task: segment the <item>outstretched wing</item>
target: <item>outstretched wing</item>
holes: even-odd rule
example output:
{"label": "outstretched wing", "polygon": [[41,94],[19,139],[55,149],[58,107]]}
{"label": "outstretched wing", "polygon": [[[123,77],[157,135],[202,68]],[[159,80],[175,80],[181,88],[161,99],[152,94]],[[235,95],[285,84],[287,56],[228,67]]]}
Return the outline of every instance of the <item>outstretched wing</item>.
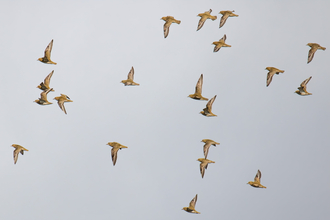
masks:
{"label": "outstretched wing", "polygon": [[203,75],[202,73],[196,85],[195,92],[197,94],[201,94],[202,92],[203,77]]}
{"label": "outstretched wing", "polygon": [[216,95],[211,99],[209,100],[206,106],[206,107],[208,110],[208,112],[211,112],[212,111],[212,107],[213,103],[214,102],[217,95]]}
{"label": "outstretched wing", "polygon": [[52,77],[54,70],[49,74],[48,75],[44,80],[44,84],[47,86],[49,86],[51,77]]}
{"label": "outstretched wing", "polygon": [[310,77],[302,82],[300,85],[300,87],[297,89],[301,90],[299,88],[300,88],[305,92],[307,93],[307,84],[310,80],[312,77],[313,76]]}
{"label": "outstretched wing", "polygon": [[189,204],[189,208],[190,208],[194,209],[195,207],[195,205],[197,201],[197,193],[196,195],[191,201]]}
{"label": "outstretched wing", "polygon": [[229,16],[228,12],[227,14],[226,12],[221,18],[219,28],[221,28],[225,23]]}
{"label": "outstretched wing", "polygon": [[170,22],[166,21],[163,28],[164,30],[164,38],[166,38],[168,36],[169,32],[169,28],[172,22]]}
{"label": "outstretched wing", "polygon": [[52,49],[53,43],[53,39],[48,45],[45,50],[44,54],[47,59],[50,60],[50,57]]}
{"label": "outstretched wing", "polygon": [[134,77],[134,70],[133,65],[129,73],[128,74],[128,79],[133,81]]}
{"label": "outstretched wing", "polygon": [[212,144],[211,142],[207,142],[204,146],[203,148],[204,152],[205,159],[206,159],[209,151],[209,149]]}
{"label": "outstretched wing", "polygon": [[197,31],[201,29],[203,26],[207,18],[205,17],[207,16],[202,16],[200,20],[199,21],[197,29]]}
{"label": "outstretched wing", "polygon": [[113,147],[111,150],[111,155],[113,163],[113,165],[115,165],[117,160],[117,155],[119,148],[117,148]]}
{"label": "outstretched wing", "polygon": [[254,182],[260,183],[261,175],[261,173],[259,169],[254,179]]}

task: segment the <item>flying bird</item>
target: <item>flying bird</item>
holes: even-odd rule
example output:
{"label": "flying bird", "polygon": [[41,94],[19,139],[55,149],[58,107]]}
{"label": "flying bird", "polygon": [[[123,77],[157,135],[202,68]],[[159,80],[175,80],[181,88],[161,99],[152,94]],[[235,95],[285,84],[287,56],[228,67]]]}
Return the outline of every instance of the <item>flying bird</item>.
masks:
{"label": "flying bird", "polygon": [[197,201],[197,193],[196,195],[191,201],[189,204],[189,207],[185,207],[181,210],[185,210],[187,212],[192,213],[199,214],[201,213],[195,210],[195,206]]}
{"label": "flying bird", "polygon": [[53,39],[48,45],[46,48],[44,53],[44,57],[37,59],[40,61],[44,63],[51,64],[56,64],[54,65],[58,64],[56,63],[52,61],[51,62],[50,56],[51,58],[51,54],[53,43]]}
{"label": "flying bird", "polygon": [[65,114],[67,114],[64,104],[64,102],[73,102],[67,95],[61,94],[62,95],[54,98],[54,99],[58,101],[58,104],[62,111],[64,111]]}
{"label": "flying bird", "polygon": [[197,83],[195,89],[195,93],[193,94],[189,94],[191,95],[187,96],[193,99],[202,100],[208,100],[208,98],[203,97],[201,93],[202,93],[203,76],[203,75],[202,73]]}
{"label": "flying bird", "polygon": [[303,96],[312,95],[312,93],[307,92],[307,84],[310,80],[312,77],[312,76],[302,82],[300,85],[300,88],[299,86],[297,91],[294,92],[296,93]]}
{"label": "flying bird", "polygon": [[216,145],[217,145],[221,144],[210,139],[204,139],[200,142],[204,142],[205,144],[203,148],[205,158],[206,160],[209,150],[210,146],[212,145],[216,147]]}
{"label": "flying bird", "polygon": [[14,160],[14,164],[16,164],[16,161],[17,163],[19,153],[22,153],[20,154],[24,155],[24,151],[28,151],[27,149],[21,146],[16,144],[12,144],[12,147],[16,148],[15,149],[13,153]]}
{"label": "flying bird", "polygon": [[40,98],[34,101],[35,102],[40,105],[48,105],[53,104],[47,100],[47,95],[50,91],[54,91],[52,90],[54,89],[50,88],[46,90],[45,89],[42,93],[41,91],[40,97],[41,96]]}
{"label": "flying bird", "polygon": [[128,148],[129,147],[120,144],[116,142],[110,142],[106,144],[112,147],[111,152],[112,159],[113,163],[113,165],[115,165],[117,160],[117,156],[118,150],[120,150],[124,148]]}
{"label": "flying bird", "polygon": [[[45,77],[44,82],[41,82],[39,86],[36,88],[38,88],[45,91],[46,90],[50,88],[49,86],[50,82],[50,80],[54,72],[54,70],[49,74],[48,74],[46,78]],[[54,91],[52,88],[51,91]]]}
{"label": "flying bird", "polygon": [[248,182],[248,185],[249,183],[252,187],[261,188],[266,188],[266,187],[260,184],[261,174],[260,170],[259,169],[255,177],[253,182],[251,181]]}
{"label": "flying bird", "polygon": [[205,173],[205,169],[207,169],[209,163],[215,163],[215,162],[204,158],[200,158],[196,161],[202,162],[200,164],[200,170],[202,178],[203,178]]}
{"label": "flying bird", "polygon": [[234,11],[234,10],[232,11],[221,11],[218,13],[223,15],[222,16],[220,22],[219,28],[221,28],[225,23],[229,16],[230,17],[237,17],[239,16],[233,13]]}
{"label": "flying bird", "polygon": [[283,73],[284,71],[285,70],[280,70],[274,67],[268,67],[265,69],[269,71],[267,75],[267,77],[266,86],[268,87],[271,82],[274,75],[275,74]]}
{"label": "flying bird", "polygon": [[198,24],[197,31],[201,29],[203,26],[206,20],[209,19],[216,20],[217,18],[217,16],[213,16],[209,14],[212,12],[211,8],[210,10],[203,13],[197,14],[199,15],[196,15],[201,17]]}
{"label": "flying bird", "polygon": [[180,24],[181,22],[180,20],[176,20],[174,17],[170,16],[168,16],[160,18],[165,21],[164,28],[163,26],[164,34],[164,38],[166,38],[167,37],[169,33],[169,29],[172,23],[175,23]]}
{"label": "flying bird", "polygon": [[211,44],[214,44],[215,45],[214,50],[214,52],[218,52],[221,48],[222,47],[230,47],[232,46],[225,43],[226,39],[226,35],[225,35],[218,41],[216,41]]}
{"label": "flying bird", "polygon": [[216,97],[216,95],[211,99],[210,99],[206,105],[206,108],[203,109],[203,111],[199,112],[203,115],[209,117],[214,116],[218,116],[212,113],[212,106],[214,101]]}
{"label": "flying bird", "polygon": [[141,84],[136,83],[133,81],[134,77],[134,70],[133,66],[128,74],[128,79],[126,80],[122,80],[121,83],[122,83],[126,86],[131,85],[137,85],[137,86]]}
{"label": "flying bird", "polygon": [[310,63],[312,60],[316,51],[319,49],[324,50],[326,50],[326,48],[319,45],[320,44],[314,43],[309,43],[306,45],[311,47],[311,49],[309,51],[308,55],[308,59],[307,63]]}

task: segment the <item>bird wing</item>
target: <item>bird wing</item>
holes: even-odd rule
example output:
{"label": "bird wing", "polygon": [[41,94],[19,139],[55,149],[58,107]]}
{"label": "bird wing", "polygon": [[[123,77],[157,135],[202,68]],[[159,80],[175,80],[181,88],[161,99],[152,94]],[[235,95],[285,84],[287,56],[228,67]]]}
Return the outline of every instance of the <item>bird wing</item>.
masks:
{"label": "bird wing", "polygon": [[311,62],[313,58],[316,51],[317,51],[317,47],[311,47],[311,49],[309,51],[308,55],[308,59],[307,63]]}
{"label": "bird wing", "polygon": [[209,100],[206,106],[206,107],[209,113],[210,112],[212,111],[212,107],[214,100],[215,102],[216,95],[211,99]]}
{"label": "bird wing", "polygon": [[49,86],[51,77],[52,77],[54,70],[49,74],[48,75],[44,80],[44,84],[45,86]]}
{"label": "bird wing", "polygon": [[210,146],[212,145],[211,142],[207,142],[207,144],[206,142],[203,148],[204,151],[204,155],[206,159],[209,151]]}
{"label": "bird wing", "polygon": [[202,73],[196,85],[195,92],[197,94],[201,94],[202,92],[203,77],[203,75]]}
{"label": "bird wing", "polygon": [[254,179],[254,182],[260,183],[261,175],[261,173],[259,169]]}
{"label": "bird wing", "polygon": [[16,148],[13,153],[14,163],[15,165],[18,159],[18,155],[21,150],[22,149]]}
{"label": "bird wing", "polygon": [[197,31],[201,29],[203,26],[207,18],[206,16],[202,16],[200,20],[199,21]]}
{"label": "bird wing", "polygon": [[133,82],[134,74],[134,70],[133,65],[129,73],[128,74],[128,80],[132,80]]}
{"label": "bird wing", "polygon": [[269,86],[276,71],[272,70],[268,72],[267,77],[267,82],[266,86],[268,87]]}
{"label": "bird wing", "polygon": [[47,59],[50,60],[50,57],[52,49],[53,43],[53,39],[48,45],[45,50],[44,54]]}
{"label": "bird wing", "polygon": [[166,21],[163,28],[164,30],[164,38],[166,38],[168,36],[169,32],[169,28],[172,22]]}
{"label": "bird wing", "polygon": [[200,165],[200,171],[203,179],[205,171],[207,163],[206,164],[203,162],[201,162]]}
{"label": "bird wing", "polygon": [[47,94],[53,89],[51,88],[46,90],[42,91],[44,92],[41,92],[40,96],[42,97],[40,99],[44,101],[47,101]]}
{"label": "bird wing", "polygon": [[221,18],[219,28],[221,28],[225,23],[229,16],[228,12],[227,14],[226,12]]}
{"label": "bird wing", "polygon": [[117,157],[117,153],[119,149],[120,148],[113,147],[111,150],[111,155],[113,163],[114,166],[116,163]]}
{"label": "bird wing", "polygon": [[64,104],[64,100],[58,100],[58,104],[62,111],[64,111],[65,114],[67,114]]}
{"label": "bird wing", "polygon": [[194,209],[195,207],[195,205],[197,201],[197,193],[196,195],[191,201],[189,204],[189,208],[190,208]]}
{"label": "bird wing", "polygon": [[307,89],[306,91],[307,87],[307,83],[309,82],[312,77],[312,76],[302,82],[300,85],[301,86],[297,89],[301,90],[299,88],[303,89],[303,91],[307,93]]}
{"label": "bird wing", "polygon": [[217,44],[216,46],[215,44],[214,51],[215,52],[217,52],[221,49],[222,45],[223,44]]}
{"label": "bird wing", "polygon": [[226,34],[224,34],[224,36],[218,41],[223,41],[225,44],[226,38]]}

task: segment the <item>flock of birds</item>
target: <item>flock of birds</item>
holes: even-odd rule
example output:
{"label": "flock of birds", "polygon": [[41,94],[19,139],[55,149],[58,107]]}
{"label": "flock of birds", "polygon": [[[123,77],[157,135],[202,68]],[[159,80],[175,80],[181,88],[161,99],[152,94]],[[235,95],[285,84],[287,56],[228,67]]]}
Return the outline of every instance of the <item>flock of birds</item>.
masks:
{"label": "flock of birds", "polygon": [[[50,87],[50,81],[54,71],[54,69],[37,88],[43,90],[40,95],[41,97],[33,102],[35,102],[40,105],[49,105],[53,103],[48,101],[47,96],[50,91],[54,91],[54,89]],[[203,179],[205,171],[210,163],[215,163],[214,161],[207,159],[209,149],[211,145],[215,146],[221,144],[210,139],[203,139],[204,144],[203,148],[204,154],[204,158],[199,158],[200,166],[200,172]],[[202,96],[203,75],[202,73],[195,87],[195,93],[188,96],[189,97],[196,100],[207,100],[209,99]],[[170,25],[174,23],[180,24],[182,22],[171,16],[168,16],[160,18],[165,21],[164,28],[164,38],[168,38]],[[128,147],[116,142],[110,142],[106,144],[111,146],[111,156],[114,166],[116,163],[118,150]],[[37,59],[40,61],[47,64],[57,64],[50,59],[53,43],[53,39],[45,49],[44,57]],[[201,29],[207,19],[216,20],[217,16],[211,16],[212,9],[203,13],[197,15],[201,17],[198,23],[197,31]],[[205,108],[200,113],[207,117],[217,116],[212,111],[212,105],[216,98],[216,95],[208,101]],[[309,43],[306,45],[311,47],[308,54],[308,59],[307,63],[311,62],[316,51],[320,49],[325,51],[325,48],[316,43]],[[296,93],[302,96],[312,95],[312,93],[307,92],[307,83],[311,80],[312,76],[302,82],[295,93]],[[266,83],[267,88],[271,83],[272,79],[275,74],[283,73],[285,71],[272,67],[267,67],[268,73]],[[61,110],[67,115],[64,105],[65,102],[73,102],[67,95],[61,94],[61,96],[55,97]],[[128,74],[127,80],[120,81],[126,86],[139,86],[140,84],[134,82],[134,69],[133,66]],[[233,13],[235,11],[220,11],[221,17],[219,28],[221,28],[229,17],[238,17],[238,15]],[[231,45],[226,44],[226,34],[218,41],[212,42],[215,46],[213,51],[218,52],[223,47],[231,47]],[[24,156],[24,152],[29,150],[17,144],[13,144],[14,149],[14,165],[16,163],[20,152]],[[267,188],[260,183],[261,173],[259,169],[253,181],[249,181],[248,184],[257,188]],[[183,208],[186,212],[200,214],[200,212],[196,211],[195,207],[197,200],[197,193],[188,206]]]}

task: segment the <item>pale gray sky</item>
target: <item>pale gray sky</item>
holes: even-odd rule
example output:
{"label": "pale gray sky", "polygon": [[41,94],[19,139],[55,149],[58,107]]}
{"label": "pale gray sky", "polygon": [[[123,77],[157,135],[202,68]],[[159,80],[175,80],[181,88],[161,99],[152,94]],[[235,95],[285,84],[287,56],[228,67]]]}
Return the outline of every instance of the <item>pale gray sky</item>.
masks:
{"label": "pale gray sky", "polygon": [[[0,14],[2,31],[0,43],[1,75],[1,129],[0,168],[1,182],[0,219],[10,220],[135,219],[151,220],[186,219],[253,219],[257,220],[300,219],[328,219],[330,212],[329,123],[329,88],[330,76],[328,68],[330,57],[329,1],[260,1],[187,1],[1,1]],[[193,93],[200,74],[204,74],[203,95],[208,98],[218,95],[212,107],[218,117],[208,118],[198,114],[208,102],[192,100],[186,96]],[[208,158],[217,162],[209,165],[203,180],[200,175],[198,158],[203,157],[202,141],[205,137],[220,142],[220,146],[210,148]],[[51,85],[54,89],[47,97],[54,105],[42,106],[32,102],[39,97],[41,90],[36,88],[53,69]],[[52,59],[57,65],[48,65],[37,61],[52,38],[54,40]],[[115,141],[129,147],[118,152],[117,166],[112,165],[110,147],[105,143]],[[168,38],[164,39],[162,17],[170,15],[181,21],[180,25],[172,24]],[[196,31],[199,18],[197,14],[210,10],[219,17],[216,21],[207,20],[201,30]],[[53,98],[61,93],[68,95],[74,102],[66,104],[67,116],[62,112]],[[310,48],[305,44],[315,42],[329,49],[317,51],[312,62],[307,65],[307,55]],[[293,92],[308,76],[313,76],[307,87],[312,96],[302,97]],[[213,54],[212,42],[220,39],[225,33],[230,47]],[[126,76],[133,65],[135,69],[135,80],[141,86],[129,87],[120,83]],[[221,10],[235,10],[239,17],[229,18],[224,26],[219,30],[220,14]],[[267,66],[273,66],[286,71],[282,74],[275,75],[270,86],[266,87]],[[18,162],[14,166],[12,155],[14,142],[30,150],[23,155],[19,155]],[[258,169],[262,172],[261,182],[268,189],[256,189],[246,184],[253,179]],[[188,214],[181,209],[188,204],[198,194],[196,208],[202,215]]]}

